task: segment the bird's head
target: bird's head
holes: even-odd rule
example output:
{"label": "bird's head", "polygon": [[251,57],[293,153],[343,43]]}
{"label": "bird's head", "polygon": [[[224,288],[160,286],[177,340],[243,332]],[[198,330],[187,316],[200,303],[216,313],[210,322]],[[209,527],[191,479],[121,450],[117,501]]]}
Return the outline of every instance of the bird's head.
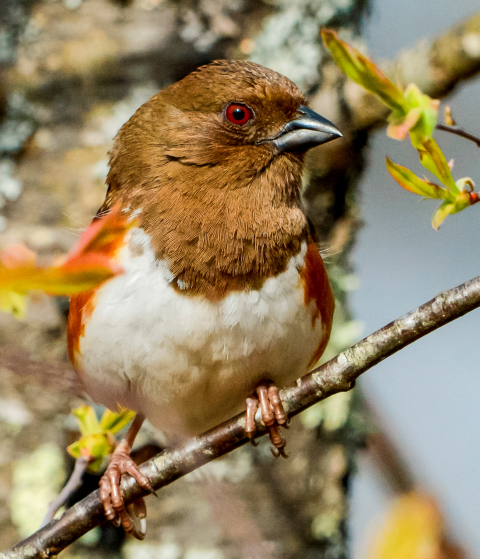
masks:
{"label": "bird's head", "polygon": [[111,155],[109,182],[112,187],[147,188],[177,183],[193,185],[200,191],[204,185],[211,189],[234,189],[248,186],[266,176],[284,177],[284,182],[292,183],[299,190],[304,153],[311,148],[339,137],[341,133],[333,124],[307,107],[305,98],[296,85],[287,78],[251,61],[216,61],[197,70],[178,82],[166,88],[143,105],[122,128],[117,136]]}

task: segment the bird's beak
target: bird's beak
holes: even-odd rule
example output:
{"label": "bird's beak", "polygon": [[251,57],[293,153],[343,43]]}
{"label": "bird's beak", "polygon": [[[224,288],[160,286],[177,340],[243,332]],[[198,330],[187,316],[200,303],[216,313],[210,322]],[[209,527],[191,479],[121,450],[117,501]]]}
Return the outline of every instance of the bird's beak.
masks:
{"label": "bird's beak", "polygon": [[341,132],[329,121],[308,107],[301,105],[298,111],[302,116],[288,122],[276,136],[270,139],[279,152],[292,151],[304,151],[343,136]]}

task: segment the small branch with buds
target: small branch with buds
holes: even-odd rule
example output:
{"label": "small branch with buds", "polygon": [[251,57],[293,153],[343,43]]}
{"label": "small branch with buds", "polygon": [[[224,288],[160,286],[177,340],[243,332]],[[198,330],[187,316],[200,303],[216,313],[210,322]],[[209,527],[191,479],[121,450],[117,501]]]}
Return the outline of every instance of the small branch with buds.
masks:
{"label": "small branch with buds", "polygon": [[[356,380],[361,374],[396,352],[429,333],[479,307],[480,303],[480,276],[453,289],[443,292],[417,309],[397,319],[285,388],[280,392],[287,416],[292,417],[312,405],[336,393],[353,389]],[[201,466],[249,442],[245,432],[245,412],[203,434],[189,440],[177,448],[161,453],[142,465],[141,470],[150,480],[154,489],[160,489]],[[13,548],[0,554],[0,559],[15,558],[42,558],[54,556],[91,529],[105,521],[102,504],[97,490],[68,510],[61,516]],[[132,477],[126,476],[122,482],[125,501],[129,503],[146,494]],[[266,433],[265,427],[257,422],[259,436]]]}
{"label": "small branch with buds", "polygon": [[450,125],[438,123],[436,126],[437,129],[463,138],[473,142],[480,148],[480,138],[477,136],[467,131],[456,124]]}
{"label": "small branch with buds", "polygon": [[480,137],[474,134],[467,131],[458,124],[453,117],[451,109],[448,105],[445,108],[445,123],[443,124],[439,123],[436,125],[436,129],[447,132],[454,135],[461,137],[470,141],[476,144],[480,149]]}
{"label": "small branch with buds", "polygon": [[[476,146],[480,148],[480,137],[466,130],[457,124],[452,115],[451,108],[447,106],[445,108],[445,124],[438,123],[435,128],[470,141],[476,144]],[[469,193],[470,201],[470,205],[480,202],[480,192],[475,192],[473,181],[471,184],[471,192]]]}

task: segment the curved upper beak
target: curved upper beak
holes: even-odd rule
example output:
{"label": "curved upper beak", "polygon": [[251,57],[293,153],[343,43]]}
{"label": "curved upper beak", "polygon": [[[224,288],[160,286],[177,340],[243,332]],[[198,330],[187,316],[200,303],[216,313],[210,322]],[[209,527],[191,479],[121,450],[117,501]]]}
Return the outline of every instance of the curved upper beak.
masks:
{"label": "curved upper beak", "polygon": [[299,108],[300,117],[288,122],[276,136],[270,139],[273,143],[279,152],[290,151],[304,151],[343,136],[341,132],[329,121],[308,107],[301,105]]}

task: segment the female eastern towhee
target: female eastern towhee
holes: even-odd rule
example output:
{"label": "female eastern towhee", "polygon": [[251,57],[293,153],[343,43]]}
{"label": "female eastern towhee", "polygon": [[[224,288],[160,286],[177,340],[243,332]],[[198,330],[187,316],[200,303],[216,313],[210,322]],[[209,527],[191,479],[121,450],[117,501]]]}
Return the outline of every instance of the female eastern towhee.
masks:
{"label": "female eastern towhee", "polygon": [[306,372],[322,355],[330,334],[334,303],[326,272],[300,201],[304,155],[308,149],[342,136],[335,126],[306,106],[305,97],[290,80],[258,64],[242,61],[218,61],[203,67],[154,96],[140,108],[119,131],[110,154],[107,195],[99,215],[117,206],[137,223],[113,254],[125,272],[92,291],[71,297],[68,338],[69,355],[91,398],[114,410],[120,404],[138,413],[125,439],[118,446],[101,481],[101,495],[107,518],[121,522],[125,529],[142,538],[144,529],[137,531],[124,506],[119,484],[122,473],[129,472],[146,490],[152,487],[130,458],[131,445],[145,417],[171,439],[199,434],[247,408],[246,432],[252,438],[255,433],[254,414],[259,405],[277,453],[283,454],[285,443],[277,427],[287,422],[277,390]]}

